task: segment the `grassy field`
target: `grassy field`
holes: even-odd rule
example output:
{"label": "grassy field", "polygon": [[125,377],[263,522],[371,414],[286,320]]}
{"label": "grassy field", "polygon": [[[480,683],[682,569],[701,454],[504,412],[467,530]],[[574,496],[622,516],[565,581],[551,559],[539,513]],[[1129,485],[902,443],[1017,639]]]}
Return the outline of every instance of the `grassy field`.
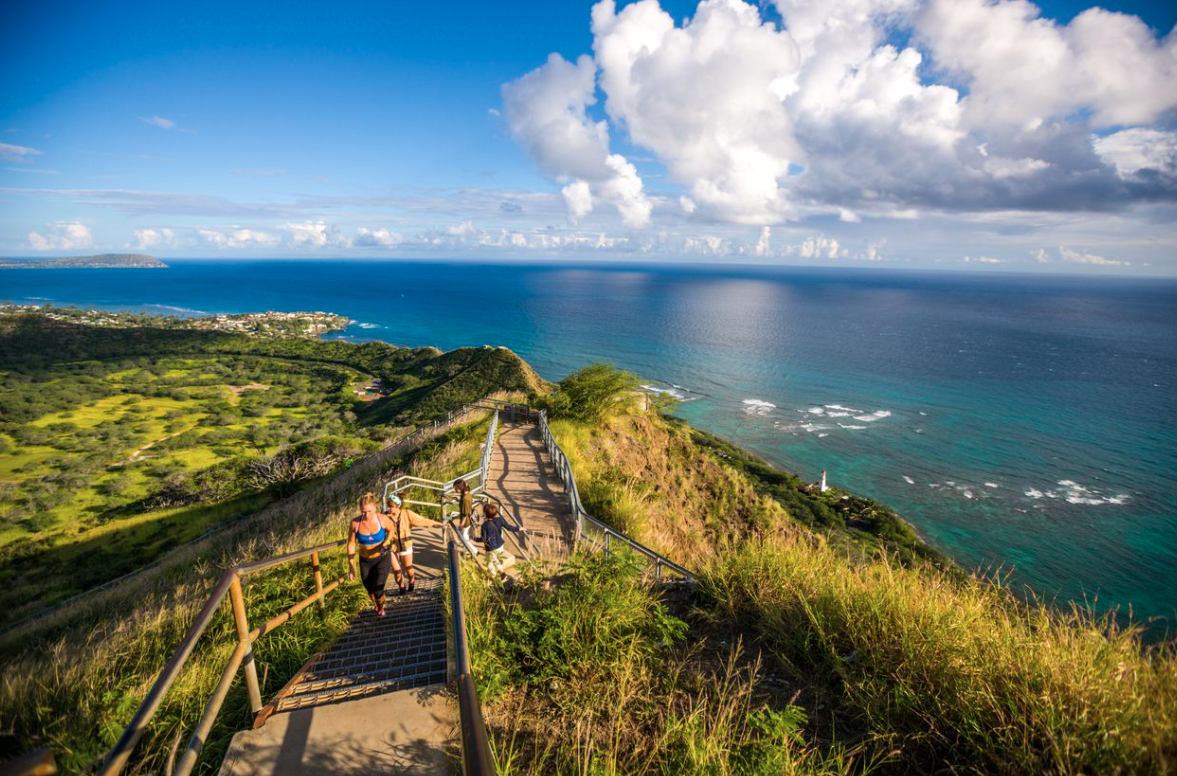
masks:
{"label": "grassy field", "polygon": [[[40,415],[7,432],[6,452],[0,453],[0,469],[7,495],[0,503],[0,547],[35,533],[40,539],[58,531],[72,534],[149,494],[160,480],[177,473],[196,471],[242,454],[265,455],[305,433],[313,418],[318,432],[343,430],[350,399],[341,392],[362,374],[340,367],[336,375],[321,376],[279,360],[259,359],[227,369],[220,359],[163,359],[149,368],[118,369],[100,377],[112,394]],[[52,487],[54,482],[80,470],[85,475],[66,489]],[[100,445],[101,469],[90,465],[95,459],[95,445]],[[52,391],[57,381],[50,381],[41,388]],[[36,509],[22,509],[22,498]]]}
{"label": "grassy field", "polygon": [[[358,494],[379,488],[392,472],[405,471],[436,479],[477,460],[488,422],[485,418],[458,426],[418,449],[400,453],[394,449],[370,457],[254,514],[248,521],[213,538],[193,554],[165,564],[62,616],[41,632],[27,636],[18,651],[10,644],[0,672],[0,758],[41,746],[51,748],[66,773],[78,772],[94,762],[114,743],[224,568],[344,537]],[[192,730],[237,639],[231,619],[222,606],[141,743],[133,763],[134,772],[158,772],[177,733]],[[255,644],[264,697],[270,698],[309,657],[336,637],[368,599],[361,586],[353,582],[328,598],[324,612],[313,607]],[[295,563],[250,578],[244,589],[249,616],[254,624],[283,610],[314,589],[307,564]],[[233,733],[249,725],[248,700],[240,681],[232,689],[195,772],[215,774]],[[341,549],[324,555],[324,577],[330,579],[346,570]]]}
{"label": "grassy field", "polygon": [[[28,315],[0,319],[0,504],[0,628],[146,564],[219,524],[248,514],[396,440],[416,424],[506,386],[527,387],[536,383],[528,367],[508,351],[488,347],[451,352],[287,338],[259,339],[213,332],[142,328],[151,319],[135,320],[132,328],[100,329]],[[387,387],[387,397],[361,402],[353,387],[377,379]]]}

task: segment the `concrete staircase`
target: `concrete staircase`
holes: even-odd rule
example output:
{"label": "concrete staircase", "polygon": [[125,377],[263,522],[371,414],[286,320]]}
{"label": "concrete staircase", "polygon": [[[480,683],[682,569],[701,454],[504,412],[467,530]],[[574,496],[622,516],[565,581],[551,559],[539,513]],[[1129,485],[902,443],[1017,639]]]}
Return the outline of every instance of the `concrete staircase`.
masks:
{"label": "concrete staircase", "polygon": [[369,608],[357,618],[342,637],[309,664],[277,705],[277,713],[352,700],[410,688],[446,682],[447,664],[446,633],[443,612],[441,579],[418,582],[415,592],[402,596],[395,595],[395,588],[387,600],[386,617],[378,617]]}

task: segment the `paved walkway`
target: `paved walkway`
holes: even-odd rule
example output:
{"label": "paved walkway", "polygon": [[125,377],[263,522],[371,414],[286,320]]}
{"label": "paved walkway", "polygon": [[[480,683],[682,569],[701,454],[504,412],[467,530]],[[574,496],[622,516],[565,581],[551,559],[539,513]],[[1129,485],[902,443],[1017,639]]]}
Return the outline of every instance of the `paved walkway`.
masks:
{"label": "paved walkway", "polygon": [[539,429],[535,424],[502,424],[492,460],[487,489],[489,493],[499,498],[510,511],[519,518],[531,538],[531,553],[544,559],[558,561],[568,557],[575,535],[575,526],[569,513],[567,496],[545,449]]}
{"label": "paved walkway", "polygon": [[[446,564],[442,530],[414,529],[417,593],[405,597],[389,595],[386,618],[376,618],[370,610],[361,613],[337,642],[306,665],[279,696],[275,713],[260,728],[236,734],[220,769],[221,776],[316,776],[330,774],[446,774],[457,770],[458,707],[446,684],[448,650],[442,611],[442,579]],[[568,556],[575,532],[565,494],[535,425],[505,423],[501,428],[489,477],[488,492],[497,497],[522,522],[530,537],[528,548],[532,557],[558,561]],[[397,590],[391,575],[387,586],[392,594]]]}
{"label": "paved walkway", "polygon": [[308,663],[282,693],[276,711],[261,728],[236,733],[219,772],[223,776],[324,776],[328,774],[448,774],[456,771],[458,716],[457,703],[446,685],[447,647],[441,599],[445,552],[440,529],[415,529],[416,593],[399,597],[393,576],[388,581],[387,617],[377,619],[369,607],[358,616],[346,632],[326,651]]}

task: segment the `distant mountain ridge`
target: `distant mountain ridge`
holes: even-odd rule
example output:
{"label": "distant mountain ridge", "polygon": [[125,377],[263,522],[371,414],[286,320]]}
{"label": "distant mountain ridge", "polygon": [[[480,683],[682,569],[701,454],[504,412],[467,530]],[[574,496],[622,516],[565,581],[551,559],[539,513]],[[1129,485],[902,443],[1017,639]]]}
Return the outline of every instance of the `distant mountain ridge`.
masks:
{"label": "distant mountain ridge", "polygon": [[0,259],[0,268],[5,269],[82,268],[166,268],[170,266],[153,256],[142,254],[101,254],[92,256],[76,256],[44,259],[12,260]]}

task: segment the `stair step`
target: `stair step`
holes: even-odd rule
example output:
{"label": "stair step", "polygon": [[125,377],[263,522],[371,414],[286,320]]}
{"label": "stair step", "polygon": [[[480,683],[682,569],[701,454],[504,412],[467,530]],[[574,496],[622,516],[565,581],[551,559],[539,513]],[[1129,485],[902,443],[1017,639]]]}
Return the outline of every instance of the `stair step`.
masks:
{"label": "stair step", "polygon": [[423,670],[416,674],[396,678],[373,681],[342,688],[285,697],[279,703],[277,711],[281,712],[333,703],[431,684],[442,683],[447,679],[444,664],[437,670]]}
{"label": "stair step", "polygon": [[414,640],[412,644],[400,645],[379,645],[336,652],[332,650],[325,654],[311,666],[310,671],[318,672],[380,660],[390,661],[408,658],[421,653],[438,649],[444,650],[446,642],[444,631],[438,631],[434,638]]}
{"label": "stair step", "polygon": [[398,664],[378,663],[353,668],[337,675],[312,673],[307,675],[293,689],[291,695],[302,695],[331,688],[366,684],[376,680],[397,679],[413,676],[422,673],[446,672],[446,653],[443,649],[437,652],[422,656],[418,660],[403,661]]}

